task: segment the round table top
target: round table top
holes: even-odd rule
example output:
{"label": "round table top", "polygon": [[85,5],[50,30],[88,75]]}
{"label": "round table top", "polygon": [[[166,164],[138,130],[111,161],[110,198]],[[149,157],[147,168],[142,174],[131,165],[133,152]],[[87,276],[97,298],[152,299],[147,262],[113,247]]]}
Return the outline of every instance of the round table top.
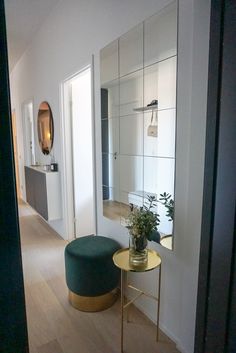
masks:
{"label": "round table top", "polygon": [[147,264],[143,265],[131,265],[129,262],[129,248],[124,248],[126,249],[121,249],[115,252],[113,256],[113,261],[116,266],[122,270],[136,272],[144,272],[152,270],[161,265],[161,258],[157,252],[153,250],[148,249],[148,259]]}

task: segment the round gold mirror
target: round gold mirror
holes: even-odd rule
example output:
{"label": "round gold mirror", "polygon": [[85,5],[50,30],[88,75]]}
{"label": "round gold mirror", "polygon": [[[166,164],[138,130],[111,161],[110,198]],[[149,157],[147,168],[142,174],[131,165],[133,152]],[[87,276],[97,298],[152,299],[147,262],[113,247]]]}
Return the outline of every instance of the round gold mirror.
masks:
{"label": "round gold mirror", "polygon": [[45,101],[40,104],[38,112],[38,120],[37,124],[38,130],[38,138],[40,147],[43,154],[48,155],[52,149],[54,136],[54,131],[53,118],[51,109],[49,105],[46,101]]}

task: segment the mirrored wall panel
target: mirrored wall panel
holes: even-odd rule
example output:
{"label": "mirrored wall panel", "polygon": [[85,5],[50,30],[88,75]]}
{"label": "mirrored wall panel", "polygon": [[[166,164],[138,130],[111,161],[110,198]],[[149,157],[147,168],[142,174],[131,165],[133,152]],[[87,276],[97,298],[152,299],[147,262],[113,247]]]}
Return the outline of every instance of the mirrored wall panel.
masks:
{"label": "mirrored wall panel", "polygon": [[[149,195],[155,196],[158,201],[155,211],[160,215],[160,224],[158,228],[161,235],[160,243],[169,249],[173,249],[174,223],[175,148],[176,122],[176,88],[177,66],[177,3],[173,2],[162,10],[135,27],[100,51],[101,89],[101,115],[102,137],[103,207],[104,216],[125,226],[127,217],[132,207],[140,207],[146,202]],[[165,192],[169,196],[166,200],[162,196]]]}

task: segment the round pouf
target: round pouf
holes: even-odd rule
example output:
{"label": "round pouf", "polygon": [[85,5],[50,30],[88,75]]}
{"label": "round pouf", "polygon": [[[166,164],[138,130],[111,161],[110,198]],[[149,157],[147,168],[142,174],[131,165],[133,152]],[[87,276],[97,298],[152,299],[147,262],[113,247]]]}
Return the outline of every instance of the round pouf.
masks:
{"label": "round pouf", "polygon": [[68,244],[65,249],[65,262],[66,282],[69,289],[69,299],[71,304],[77,309],[90,312],[104,310],[111,306],[117,298],[117,288],[120,276],[119,270],[114,264],[112,258],[113,254],[121,247],[115,240],[102,236],[89,235],[77,239]]}

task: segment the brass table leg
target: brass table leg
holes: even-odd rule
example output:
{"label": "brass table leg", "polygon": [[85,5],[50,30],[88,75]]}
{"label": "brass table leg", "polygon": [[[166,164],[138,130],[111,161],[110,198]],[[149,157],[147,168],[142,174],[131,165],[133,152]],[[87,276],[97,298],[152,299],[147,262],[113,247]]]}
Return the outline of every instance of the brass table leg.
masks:
{"label": "brass table leg", "polygon": [[[156,339],[158,342],[159,336],[159,327],[160,305],[161,279],[161,259],[157,252],[153,250],[148,249],[148,261],[145,267],[137,268],[130,265],[129,260],[129,249],[125,248],[117,251],[113,256],[113,261],[116,266],[121,270],[121,304],[120,302],[121,310],[121,323],[120,330],[121,328],[120,345],[120,352],[123,353],[124,329],[124,310],[128,309],[127,310],[127,322],[129,322],[129,306],[135,302],[139,298],[143,295],[148,297],[158,302],[157,305],[157,326]],[[158,267],[159,267],[158,295],[158,297],[152,295],[143,291],[128,283],[128,273],[131,271],[139,273],[153,270]],[[129,294],[126,291],[126,287],[134,290],[139,293],[130,300],[125,299],[125,294]]]}
{"label": "brass table leg", "polygon": [[160,310],[160,298],[161,282],[161,265],[160,263],[159,269],[159,273],[158,288],[158,298],[157,313],[157,332],[156,341],[160,340],[159,339],[159,326]]}
{"label": "brass table leg", "polygon": [[121,270],[121,353],[123,353],[123,324],[124,308],[124,272],[125,271]]}
{"label": "brass table leg", "polygon": [[[128,290],[129,286],[128,272],[125,272],[125,289],[124,291]],[[129,307],[130,309],[129,305],[126,309],[126,320],[128,324],[129,321]],[[129,300],[128,299],[128,292],[123,294],[126,295],[126,302],[127,304]]]}

